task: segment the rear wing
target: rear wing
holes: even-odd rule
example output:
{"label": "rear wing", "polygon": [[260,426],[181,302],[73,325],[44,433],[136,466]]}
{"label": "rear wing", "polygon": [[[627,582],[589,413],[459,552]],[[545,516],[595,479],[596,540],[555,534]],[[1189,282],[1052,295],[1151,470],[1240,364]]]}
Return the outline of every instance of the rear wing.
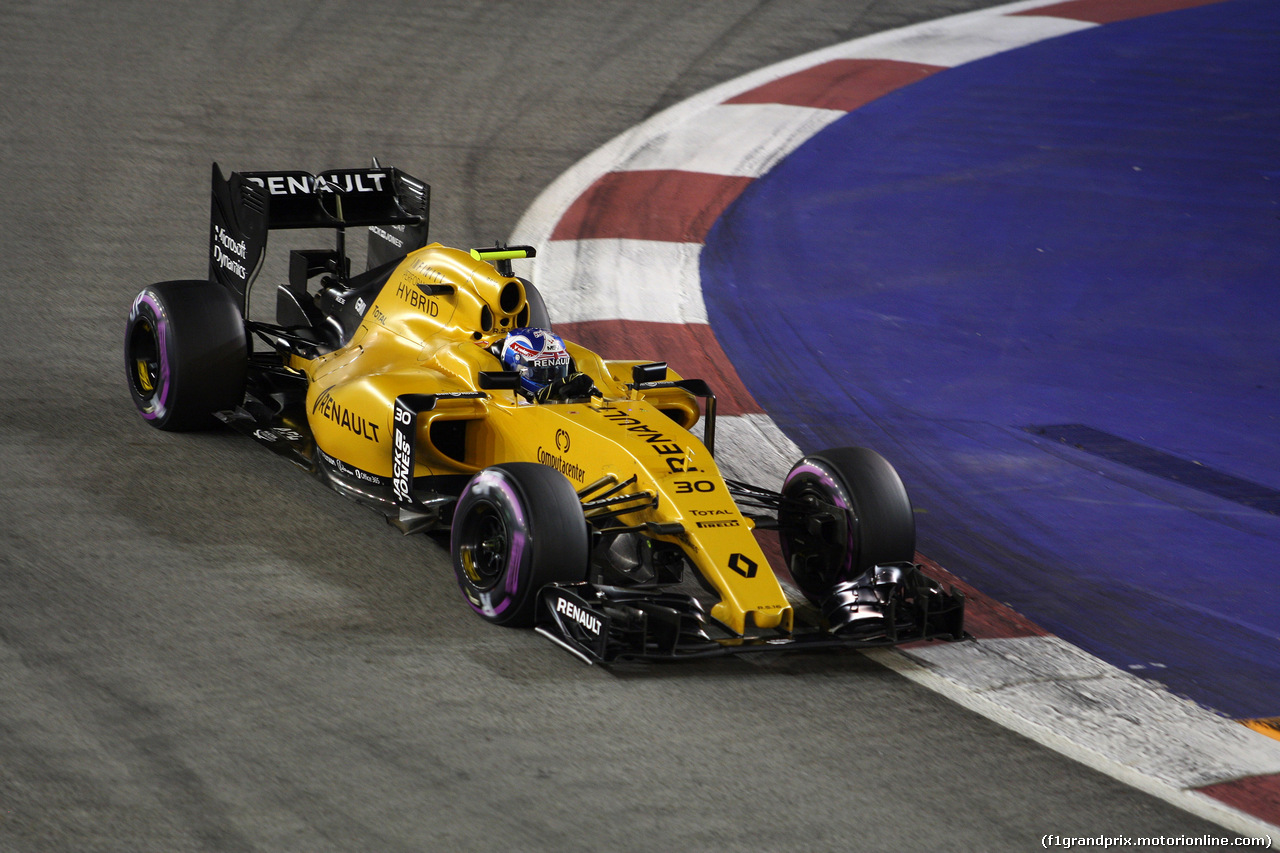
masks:
{"label": "rear wing", "polygon": [[372,168],[332,170],[315,175],[301,171],[259,172],[234,172],[226,178],[217,163],[213,164],[209,278],[227,287],[244,315],[249,290],[262,265],[269,230],[326,228],[335,230],[341,275],[345,275],[344,237],[347,226],[368,227],[367,270],[425,246],[429,216],[430,186],[396,169],[379,167],[375,160]]}

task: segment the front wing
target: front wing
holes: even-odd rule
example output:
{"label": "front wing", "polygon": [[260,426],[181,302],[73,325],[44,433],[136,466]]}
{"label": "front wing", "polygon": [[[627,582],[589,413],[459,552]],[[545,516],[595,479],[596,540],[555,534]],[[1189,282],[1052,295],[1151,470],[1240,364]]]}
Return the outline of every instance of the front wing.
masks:
{"label": "front wing", "polygon": [[955,640],[968,638],[963,629],[965,595],[954,589],[946,590],[922,573],[916,564],[901,563],[876,567],[859,579],[837,586],[808,624],[802,624],[799,612],[793,632],[761,637],[713,636],[719,632],[696,597],[681,592],[622,588],[585,583],[548,585],[541,590],[536,631],[589,664],[634,660],[677,660],[756,652],[881,647],[928,639]]}

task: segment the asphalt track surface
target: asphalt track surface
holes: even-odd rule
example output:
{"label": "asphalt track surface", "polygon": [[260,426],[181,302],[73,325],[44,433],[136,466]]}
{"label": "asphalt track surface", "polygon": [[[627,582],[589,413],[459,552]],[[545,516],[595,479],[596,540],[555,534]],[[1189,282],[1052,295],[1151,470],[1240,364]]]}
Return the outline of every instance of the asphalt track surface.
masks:
{"label": "asphalt track surface", "polygon": [[532,634],[491,628],[462,607],[443,549],[426,537],[405,538],[269,454],[232,435],[172,436],[144,428],[125,394],[119,345],[127,303],[144,282],[204,274],[209,161],[239,169],[356,166],[373,154],[433,183],[435,239],[474,246],[505,235],[540,189],[579,158],[649,114],[713,84],[808,50],[980,3],[783,3],[434,3],[222,4],[9,3],[0,8],[0,137],[3,141],[0,475],[0,850],[25,851],[873,849],[1029,850],[1045,835],[1226,835],[1222,830],[1031,743],[854,654],[725,661],[610,671],[585,667]]}

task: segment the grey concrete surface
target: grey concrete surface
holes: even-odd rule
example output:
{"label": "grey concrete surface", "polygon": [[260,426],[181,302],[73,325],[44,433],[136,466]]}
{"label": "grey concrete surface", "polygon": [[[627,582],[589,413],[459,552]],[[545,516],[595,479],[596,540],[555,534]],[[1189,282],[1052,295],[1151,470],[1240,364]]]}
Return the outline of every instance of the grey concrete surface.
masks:
{"label": "grey concrete surface", "polygon": [[135,415],[123,384],[121,339],[128,302],[145,282],[204,275],[210,161],[235,169],[354,167],[375,155],[433,183],[435,239],[474,246],[505,236],[535,194],[571,163],[640,119],[712,84],[813,48],[981,4],[960,0],[741,2],[414,2],[232,3],[11,0],[0,5],[0,820],[0,851],[864,850],[1029,850],[1045,835],[1201,834],[1218,830],[1013,735],[851,653],[608,670],[585,667],[533,634],[489,627],[464,609],[440,545],[425,537],[402,538],[375,515],[326,491],[266,451],[229,434],[162,435]]}

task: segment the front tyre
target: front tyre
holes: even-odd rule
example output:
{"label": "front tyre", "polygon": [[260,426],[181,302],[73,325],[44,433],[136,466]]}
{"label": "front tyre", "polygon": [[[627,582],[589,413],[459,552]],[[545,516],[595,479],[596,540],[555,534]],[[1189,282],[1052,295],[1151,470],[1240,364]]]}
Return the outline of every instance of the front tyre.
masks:
{"label": "front tyre", "polygon": [[139,414],[155,428],[173,431],[197,429],[213,424],[212,413],[239,405],[244,399],[248,359],[248,343],[243,319],[230,294],[221,286],[208,281],[172,281],[152,285],[142,290],[132,303],[126,328],[124,352],[128,385]]}
{"label": "front tyre", "polygon": [[539,589],[548,584],[580,582],[587,578],[589,554],[588,528],[579,500],[570,482],[556,470],[536,463],[508,463],[484,469],[470,480],[459,499],[452,522],[451,547],[454,568],[460,587],[473,610],[492,623],[513,626],[533,625]]}
{"label": "front tyre", "polygon": [[794,465],[782,487],[783,502],[779,514],[781,548],[795,583],[812,603],[821,604],[836,585],[854,580],[876,565],[913,561],[915,552],[915,517],[905,488],[895,469],[879,454],[867,448],[838,448],[807,456]]}

